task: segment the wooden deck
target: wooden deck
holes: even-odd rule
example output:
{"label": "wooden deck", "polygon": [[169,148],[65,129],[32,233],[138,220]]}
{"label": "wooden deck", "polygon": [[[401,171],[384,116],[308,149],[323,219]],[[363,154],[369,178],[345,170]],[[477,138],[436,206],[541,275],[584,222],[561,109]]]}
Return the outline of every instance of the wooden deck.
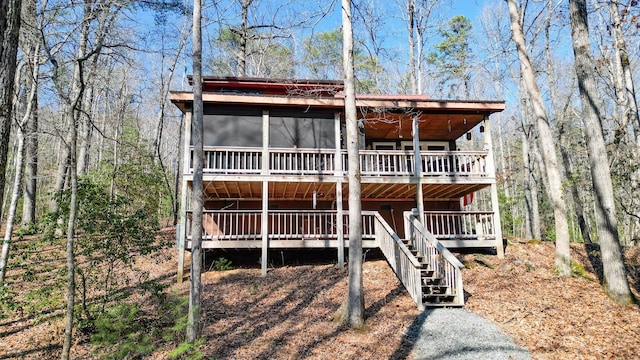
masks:
{"label": "wooden deck", "polygon": [[[264,153],[262,148],[227,147],[204,147],[205,157],[203,174],[228,175],[268,175],[313,176],[347,176],[347,150],[320,149],[268,148],[268,169],[263,169],[263,157]],[[487,151],[421,151],[420,156],[421,166],[420,177],[476,178],[488,178],[489,174],[486,164]],[[360,150],[360,163],[362,177],[384,177],[403,178],[415,176],[413,151],[390,150]],[[341,161],[337,161],[337,155],[341,156]],[[194,170],[190,165],[189,174]]]}
{"label": "wooden deck", "polygon": [[[270,248],[335,248],[339,247],[338,214],[336,210],[269,210],[268,215],[268,239]],[[424,228],[447,247],[465,247],[484,248],[496,246],[492,212],[462,212],[448,211],[438,212],[430,211],[424,213]],[[226,210],[216,211],[206,210],[203,214],[203,248],[260,248],[262,244],[262,210]],[[375,248],[380,246],[376,235],[375,218],[378,212],[364,211],[363,216],[363,248]],[[348,247],[349,230],[348,215],[344,214],[342,224],[346,247]],[[188,212],[186,229],[187,241],[187,248],[190,248],[191,212]],[[405,224],[405,235],[409,224]]]}
{"label": "wooden deck", "polygon": [[[377,211],[364,211],[363,216],[363,247],[380,248],[392,268],[420,309],[436,306],[463,306],[465,301],[460,268],[464,267],[431,232],[408,211],[403,214],[407,239],[401,239]],[[337,213],[333,211],[269,211],[269,248],[309,248],[316,247],[337,248],[340,243],[339,239],[340,233],[336,227]],[[260,225],[262,224],[261,212],[253,211],[207,211],[204,215],[203,224],[205,236],[203,248],[261,248],[266,244],[261,241]],[[481,214],[470,213],[463,216],[455,217],[450,214],[443,214],[439,221],[477,219]],[[348,238],[348,217],[344,217],[344,237]],[[496,242],[492,241],[485,244],[495,246]],[[348,247],[348,240],[343,243]],[[191,247],[188,240],[187,248]],[[191,221],[186,224],[191,227]]]}

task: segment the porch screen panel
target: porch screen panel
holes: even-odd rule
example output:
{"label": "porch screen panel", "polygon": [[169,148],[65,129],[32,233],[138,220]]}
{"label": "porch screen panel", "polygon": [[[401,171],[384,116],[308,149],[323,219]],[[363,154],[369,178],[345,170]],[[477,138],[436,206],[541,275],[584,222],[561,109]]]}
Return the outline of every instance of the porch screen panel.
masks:
{"label": "porch screen panel", "polygon": [[335,148],[334,119],[333,113],[306,113],[302,112],[298,113],[290,112],[272,111],[270,119],[270,147],[295,148],[308,148],[315,149],[320,148],[331,149]]}
{"label": "porch screen panel", "polygon": [[204,118],[204,146],[228,146],[251,147],[262,147],[262,111],[250,109],[206,108]]}

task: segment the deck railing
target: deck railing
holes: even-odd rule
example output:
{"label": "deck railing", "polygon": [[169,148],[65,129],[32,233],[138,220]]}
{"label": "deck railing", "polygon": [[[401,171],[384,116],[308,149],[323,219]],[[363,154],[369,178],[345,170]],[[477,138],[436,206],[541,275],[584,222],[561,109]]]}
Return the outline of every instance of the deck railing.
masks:
{"label": "deck railing", "polygon": [[475,239],[480,240],[491,239],[495,239],[494,225],[493,221],[494,213],[490,211],[424,211],[424,224],[427,230],[431,232],[435,237],[442,240],[449,239]]}
{"label": "deck railing", "polygon": [[300,175],[309,175],[328,174],[333,175],[335,162],[335,151],[326,149],[270,149],[269,156],[270,173],[275,174]]}
{"label": "deck railing", "polygon": [[[346,150],[341,150],[342,162],[342,169],[336,169],[335,149],[269,148],[269,174],[286,175],[346,175],[348,165]],[[476,176],[483,177],[488,175],[486,168],[487,151],[424,151],[420,152],[422,171],[421,176]],[[262,148],[222,147],[205,147],[204,173],[221,174],[262,174]],[[414,176],[414,152],[399,150],[360,150],[360,163],[362,176]]]}
{"label": "deck railing", "polygon": [[[269,210],[268,217],[269,240],[334,240],[338,239],[337,222],[337,211],[333,210]],[[262,228],[262,212],[258,210],[203,210],[203,222],[204,238],[208,240],[229,241],[240,241],[261,240]],[[375,240],[375,213],[363,212],[363,229],[362,236],[364,240]],[[349,233],[349,221],[348,214],[343,214],[343,233],[347,240]],[[192,222],[192,212],[188,211],[187,216],[186,233],[188,238],[190,237]]]}
{"label": "deck railing", "polygon": [[447,286],[448,294],[455,297],[455,305],[464,305],[464,298],[461,269],[464,265],[440,242],[436,238],[431,232],[429,232],[411,212],[404,212],[404,218],[410,233],[408,235],[410,241],[418,252],[418,254],[423,256],[428,264],[429,269],[433,271],[435,275],[442,278],[441,284]]}
{"label": "deck railing", "polygon": [[[413,166],[414,158],[413,154],[405,151],[381,150],[360,150],[360,164],[362,176],[408,176],[413,175]],[[343,163],[347,164],[346,159]]]}
{"label": "deck railing", "polygon": [[419,311],[424,309],[422,297],[421,274],[421,265],[415,257],[383,218],[377,212],[375,218],[376,233],[379,246],[392,268],[418,306]]}

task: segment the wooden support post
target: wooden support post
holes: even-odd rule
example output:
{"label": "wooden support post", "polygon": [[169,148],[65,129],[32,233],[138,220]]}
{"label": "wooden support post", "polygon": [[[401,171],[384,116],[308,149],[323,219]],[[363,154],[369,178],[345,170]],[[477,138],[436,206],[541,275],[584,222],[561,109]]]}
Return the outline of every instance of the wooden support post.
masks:
{"label": "wooden support post", "polygon": [[341,120],[340,113],[335,113],[334,118],[335,144],[334,174],[336,177],[336,208],[337,212],[336,219],[338,247],[337,251],[338,255],[338,268],[344,268],[344,257],[345,245],[344,232],[343,199],[342,186],[344,174],[342,160],[341,135]]}
{"label": "wooden support post", "polygon": [[184,136],[183,150],[182,154],[183,158],[182,180],[181,187],[180,214],[178,238],[177,240],[178,254],[177,282],[182,283],[184,276],[185,242],[186,244],[186,221],[188,185],[188,178],[192,178],[191,167],[191,112],[187,112],[186,115],[183,132]]}
{"label": "wooden support post", "polygon": [[413,116],[412,121],[412,133],[414,153],[414,175],[416,179],[416,198],[417,208],[420,215],[418,218],[421,223],[424,223],[424,197],[422,185],[422,162],[420,152],[419,122],[418,116]]}
{"label": "wooden support post", "polygon": [[268,237],[269,195],[269,184],[268,180],[269,172],[269,112],[265,109],[263,112],[263,122],[262,133],[263,137],[262,160],[262,174],[263,178],[262,183],[262,216],[261,227],[262,243],[261,266],[261,270],[262,276],[266,276],[267,272],[268,252]]}
{"label": "wooden support post", "polygon": [[486,116],[483,122],[484,128],[484,145],[488,153],[487,155],[486,166],[489,177],[493,179],[490,188],[493,216],[494,232],[496,239],[496,247],[497,255],[500,259],[504,258],[504,248],[501,227],[501,220],[500,215],[498,193],[496,181],[496,171],[493,150],[491,131],[489,118]]}

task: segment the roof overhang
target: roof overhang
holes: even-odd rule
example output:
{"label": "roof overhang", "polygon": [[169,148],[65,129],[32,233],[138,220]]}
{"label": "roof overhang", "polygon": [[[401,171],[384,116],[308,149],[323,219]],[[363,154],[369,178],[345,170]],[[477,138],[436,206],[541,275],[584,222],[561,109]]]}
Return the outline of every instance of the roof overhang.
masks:
{"label": "roof overhang", "polygon": [[[356,98],[356,103],[361,119],[365,119],[364,126],[368,138],[385,139],[411,138],[412,120],[417,117],[421,140],[455,140],[472,129],[490,115],[505,109],[505,101],[432,100],[423,96],[407,95],[371,96],[363,95]],[[203,102],[207,105],[222,105],[234,107],[287,108],[302,108],[306,110],[327,110],[343,113],[345,99],[341,96],[320,97],[247,94],[203,93]],[[191,110],[193,99],[193,92],[171,92],[171,101],[185,113]]]}

